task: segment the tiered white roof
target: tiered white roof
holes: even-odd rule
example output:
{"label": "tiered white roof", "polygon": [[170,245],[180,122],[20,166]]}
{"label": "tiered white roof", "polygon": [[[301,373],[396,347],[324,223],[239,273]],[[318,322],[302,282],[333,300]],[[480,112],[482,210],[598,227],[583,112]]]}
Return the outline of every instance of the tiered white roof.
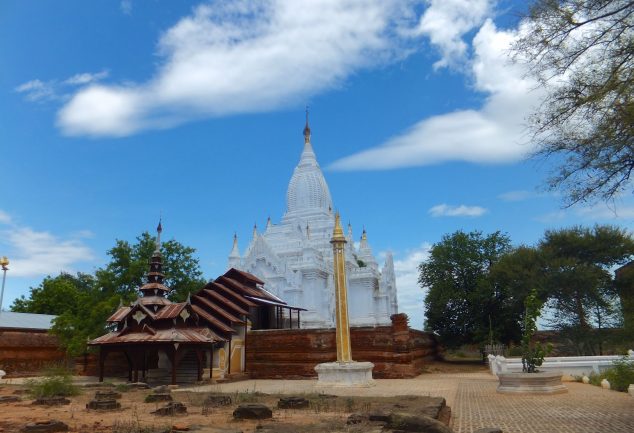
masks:
{"label": "tiered white roof", "polygon": [[[229,258],[229,266],[249,272],[264,280],[267,288],[290,303],[308,309],[302,318],[303,327],[329,327],[334,325],[334,293],[332,248],[330,241],[334,226],[333,204],[328,186],[316,158],[311,142],[311,133],[307,118],[304,134],[304,147],[298,164],[295,168],[287,189],[287,209],[280,224],[272,224],[269,218],[264,233],[258,233],[255,227],[253,237],[244,255],[240,256],[236,237]],[[367,234],[364,228],[359,250],[355,249],[352,239],[352,228],[349,224],[346,249],[346,262],[348,273],[350,320],[352,325],[390,324],[390,315],[397,312],[396,289],[393,265],[390,254],[381,272],[368,243]]]}

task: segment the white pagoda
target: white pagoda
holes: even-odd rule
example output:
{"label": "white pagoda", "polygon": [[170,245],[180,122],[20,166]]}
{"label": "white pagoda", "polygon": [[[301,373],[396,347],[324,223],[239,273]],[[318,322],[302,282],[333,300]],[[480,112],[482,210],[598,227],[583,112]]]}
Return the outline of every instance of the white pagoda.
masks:
{"label": "white pagoda", "polygon": [[[335,219],[330,192],[311,145],[311,135],[307,117],[304,133],[304,148],[299,162],[292,175],[287,192],[287,210],[279,224],[273,224],[269,218],[264,232],[259,233],[254,226],[252,239],[244,254],[240,254],[236,235],[228,261],[228,266],[248,272],[265,281],[267,289],[290,304],[308,309],[301,316],[301,328],[324,328],[333,327],[335,323],[335,290],[333,274],[333,252],[330,241],[335,223]],[[364,228],[358,248],[355,248],[352,236],[352,228],[349,223],[345,256],[346,272],[348,281],[349,319],[351,326],[369,326],[390,324],[390,315],[397,313],[397,297],[394,268],[392,255],[388,252],[385,263],[380,269],[369,245]]]}

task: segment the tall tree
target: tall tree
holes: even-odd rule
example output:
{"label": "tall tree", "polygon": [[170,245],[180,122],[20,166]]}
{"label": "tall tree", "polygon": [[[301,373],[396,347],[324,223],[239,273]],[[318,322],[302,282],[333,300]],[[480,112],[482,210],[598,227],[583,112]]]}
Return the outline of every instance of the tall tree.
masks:
{"label": "tall tree", "polygon": [[550,189],[564,189],[566,204],[571,205],[581,201],[610,200],[623,191],[631,191],[630,177],[634,166],[634,0],[535,0],[513,49],[515,60],[527,63],[531,75],[535,77],[547,93],[541,105],[528,120],[538,146],[537,156],[553,157],[562,162],[549,181]]}
{"label": "tall tree", "polygon": [[[116,294],[129,301],[136,296],[138,287],[143,283],[144,276],[148,269],[149,261],[156,247],[156,239],[147,232],[145,232],[136,238],[136,243],[132,244],[123,240],[117,240],[115,246],[107,252],[111,258],[110,262],[105,268],[97,270],[96,275],[99,284],[106,293]],[[197,291],[205,282],[203,278],[198,259],[194,257],[195,249],[183,245],[175,240],[170,240],[161,243],[161,251],[163,258],[165,278],[165,284],[172,289],[168,297],[175,301],[182,301],[186,299],[189,293]]]}
{"label": "tall tree", "polygon": [[572,342],[579,354],[595,354],[600,351],[601,333],[593,332],[593,328],[601,329],[615,325],[619,320],[618,294],[614,284],[612,268],[629,261],[634,253],[634,240],[626,230],[611,226],[596,226],[592,228],[576,227],[566,229],[547,231],[539,246],[548,264],[545,275],[552,316],[551,321],[554,327],[562,331]]}
{"label": "tall tree", "polygon": [[438,333],[445,346],[454,347],[467,343],[483,343],[488,340],[490,331],[494,333],[497,340],[505,333],[506,320],[504,313],[505,294],[500,292],[490,277],[490,270],[503,254],[510,250],[510,239],[504,234],[496,232],[486,236],[476,231],[468,233],[458,231],[450,235],[443,236],[442,240],[431,248],[430,259],[419,266],[419,284],[429,289],[426,298],[426,324],[428,328]]}
{"label": "tall tree", "polygon": [[55,277],[47,276],[38,287],[31,287],[28,299],[23,295],[14,301],[10,308],[13,312],[34,313],[40,314],[59,315],[69,310],[76,312],[80,307],[82,293],[92,293],[96,281],[92,275],[83,273],[78,273],[74,275],[67,273],[62,273]]}

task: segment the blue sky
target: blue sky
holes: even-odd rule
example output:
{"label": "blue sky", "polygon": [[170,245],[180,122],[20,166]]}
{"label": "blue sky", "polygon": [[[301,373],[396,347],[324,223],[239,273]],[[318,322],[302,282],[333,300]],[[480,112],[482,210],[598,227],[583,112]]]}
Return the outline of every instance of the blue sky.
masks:
{"label": "blue sky", "polygon": [[416,286],[416,267],[442,235],[457,230],[507,231],[515,244],[535,244],[546,229],[582,224],[611,223],[631,228],[634,212],[631,197],[621,198],[612,209],[602,204],[562,209],[559,195],[542,189],[553,163],[523,159],[532,147],[523,122],[541,96],[520,65],[509,64],[506,50],[517,33],[523,2],[480,0],[411,1],[403,2],[314,0],[310,2],[281,1],[261,2],[76,1],[44,2],[24,0],[0,2],[0,54],[4,60],[0,82],[0,253],[13,261],[7,279],[4,308],[47,275],[62,271],[91,271],[107,262],[106,250],[118,239],[132,240],[144,230],[152,230],[162,212],[166,236],[196,248],[206,278],[222,274],[235,232],[244,251],[254,223],[263,228],[269,215],[275,223],[284,213],[286,187],[303,146],[304,106],[309,105],[313,144],[338,209],[358,237],[364,225],[374,253],[394,252],[401,309],[408,313],[414,326],[422,325],[422,290]]}

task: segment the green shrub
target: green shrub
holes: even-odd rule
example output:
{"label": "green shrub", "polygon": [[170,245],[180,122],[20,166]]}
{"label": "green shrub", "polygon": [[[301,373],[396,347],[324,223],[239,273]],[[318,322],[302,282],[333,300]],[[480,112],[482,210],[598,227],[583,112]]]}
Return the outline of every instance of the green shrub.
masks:
{"label": "green shrub", "polygon": [[601,382],[604,377],[604,375],[599,373],[591,372],[589,376],[590,384],[596,386],[601,386]]}
{"label": "green shrub", "polygon": [[613,362],[613,367],[605,371],[602,376],[604,376],[610,383],[610,389],[623,392],[627,392],[630,384],[634,384],[634,365],[628,356],[626,356],[621,359]]}
{"label": "green shrub", "polygon": [[79,394],[79,388],[73,384],[71,374],[69,370],[63,367],[52,367],[44,371],[43,377],[39,379],[31,379],[26,382],[27,392],[34,398],[63,396],[73,396]]}

